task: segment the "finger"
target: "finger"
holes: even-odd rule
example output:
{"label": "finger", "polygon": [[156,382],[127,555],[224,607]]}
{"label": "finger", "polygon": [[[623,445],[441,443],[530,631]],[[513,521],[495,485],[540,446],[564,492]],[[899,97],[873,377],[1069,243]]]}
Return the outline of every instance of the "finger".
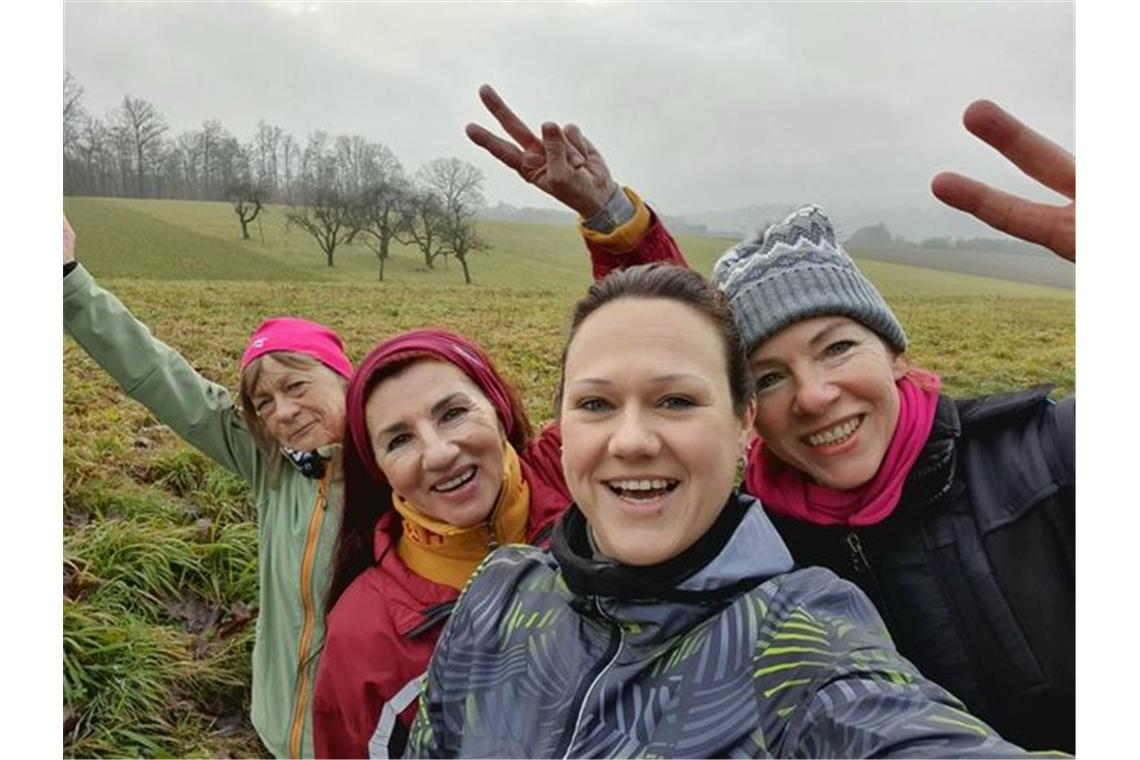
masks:
{"label": "finger", "polygon": [[944,172],[937,175],[932,182],[931,189],[934,195],[948,205],[971,214],[991,227],[1030,242],[1045,246],[1070,261],[1075,261],[1075,206],[1057,206],[1033,202],[993,188],[986,184],[951,172]]}
{"label": "finger", "polygon": [[566,139],[568,161],[572,168],[576,169],[585,166],[588,160],[586,152],[581,146],[581,144],[575,141],[575,134],[581,135],[576,125],[569,124],[563,129],[563,133]]}
{"label": "finger", "polygon": [[571,170],[567,158],[568,144],[560,127],[555,122],[544,122],[542,126],[543,144],[547,160],[547,173],[551,182],[557,184],[566,182],[571,174]]}
{"label": "finger", "polygon": [[963,123],[970,132],[999,151],[1024,172],[1048,187],[1070,199],[1075,199],[1075,159],[1072,154],[1038,133],[989,100],[979,100],[970,104],[963,116]]}
{"label": "finger", "polygon": [[539,142],[536,137],[525,124],[505,103],[490,85],[485,84],[480,87],[479,92],[480,97],[485,106],[503,128],[517,143],[525,148]]}
{"label": "finger", "polygon": [[475,143],[493,155],[504,164],[517,171],[521,171],[522,165],[523,153],[518,146],[495,135],[479,125],[471,123],[467,125],[465,130],[468,137]]}
{"label": "finger", "polygon": [[577,125],[571,124],[566,127],[565,133],[567,138],[574,147],[588,160],[594,160],[604,170],[604,174],[608,177],[609,171],[602,156],[588,139],[581,131]]}

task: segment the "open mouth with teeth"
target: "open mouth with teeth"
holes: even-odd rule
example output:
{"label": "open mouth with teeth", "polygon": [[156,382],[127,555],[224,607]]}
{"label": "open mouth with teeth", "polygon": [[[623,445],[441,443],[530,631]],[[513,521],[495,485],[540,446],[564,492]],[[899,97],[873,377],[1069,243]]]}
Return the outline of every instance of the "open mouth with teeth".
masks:
{"label": "open mouth with teeth", "polygon": [[653,478],[651,479],[628,479],[607,481],[606,486],[619,498],[632,501],[651,501],[662,497],[673,491],[680,481],[669,479]]}
{"label": "open mouth with teeth", "polygon": [[817,447],[833,446],[844,443],[854,435],[862,425],[865,415],[859,415],[826,430],[802,437],[803,442],[812,447]]}
{"label": "open mouth with teeth", "polygon": [[440,493],[446,493],[454,491],[470,482],[476,476],[477,468],[474,464],[460,472],[456,476],[445,481],[432,486],[431,490]]}

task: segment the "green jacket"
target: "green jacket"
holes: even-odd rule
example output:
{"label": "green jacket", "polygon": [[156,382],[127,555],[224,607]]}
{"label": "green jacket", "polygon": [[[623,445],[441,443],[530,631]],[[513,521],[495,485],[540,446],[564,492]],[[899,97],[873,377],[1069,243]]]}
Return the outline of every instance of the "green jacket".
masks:
{"label": "green jacket", "polygon": [[331,566],[332,551],[343,502],[342,483],[309,479],[287,462],[275,488],[267,483],[268,460],[258,449],[229,393],[194,370],[177,352],[154,337],[113,294],[101,288],[81,265],[64,277],[64,325],[70,334],[119,384],[128,395],[145,406],[174,432],[250,485],[257,505],[259,545],[259,604],[252,669],[252,722],[264,744],[276,756],[312,757],[311,694],[324,633],[323,610]]}

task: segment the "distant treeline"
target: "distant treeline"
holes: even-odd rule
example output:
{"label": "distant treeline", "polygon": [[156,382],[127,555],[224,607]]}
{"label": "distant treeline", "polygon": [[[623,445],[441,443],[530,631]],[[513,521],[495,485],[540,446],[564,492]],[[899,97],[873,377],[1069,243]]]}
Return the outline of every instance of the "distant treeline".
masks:
{"label": "distant treeline", "polygon": [[248,227],[267,203],[284,204],[287,223],[313,237],[331,268],[338,245],[361,239],[377,256],[381,281],[393,240],[417,248],[429,270],[437,258],[454,256],[462,265],[465,282],[471,282],[467,254],[487,247],[476,235],[472,219],[484,204],[481,171],[456,157],[429,160],[411,178],[388,147],[359,135],[340,134],[334,137],[319,130],[308,135],[303,144],[280,128],[261,119],[253,136],[241,141],[215,119],[206,120],[201,127],[172,135],[163,116],[151,102],[128,95],[102,119],[82,108],[83,88],[68,71],[64,80],[63,130],[64,194],[75,195],[225,201],[232,203],[244,238],[249,238]]}
{"label": "distant treeline", "polygon": [[955,238],[948,236],[929,237],[917,242],[898,235],[893,235],[884,222],[858,228],[845,242],[846,247],[876,250],[901,250],[919,248],[938,251],[956,250],[961,251],[991,252],[1024,255],[1045,255],[1052,258],[1052,254],[1042,247],[1011,238],[974,237],[968,238]]}
{"label": "distant treeline", "polygon": [[89,113],[82,105],[83,89],[69,71],[64,80],[63,141],[64,195],[77,195],[194,200],[225,200],[232,187],[244,183],[260,188],[266,200],[293,205],[303,203],[307,191],[315,186],[333,184],[347,191],[359,191],[375,179],[400,168],[399,161],[386,146],[359,135],[332,135],[316,130],[301,143],[294,136],[262,119],[251,137],[242,141],[216,119],[205,120],[199,128],[173,134],[159,110],[147,100],[125,94],[121,104],[102,117]]}

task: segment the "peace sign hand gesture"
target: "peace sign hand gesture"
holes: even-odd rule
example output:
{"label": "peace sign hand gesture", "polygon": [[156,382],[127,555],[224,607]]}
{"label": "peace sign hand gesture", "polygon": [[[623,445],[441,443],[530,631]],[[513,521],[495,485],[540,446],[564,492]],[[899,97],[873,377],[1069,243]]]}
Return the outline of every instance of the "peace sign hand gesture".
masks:
{"label": "peace sign hand gesture", "polygon": [[978,99],[964,111],[963,122],[969,131],[996,149],[1028,175],[1072,201],[1062,206],[1034,202],[1005,192],[973,179],[951,172],[943,172],[934,177],[931,188],[934,195],[949,205],[972,214],[992,227],[1030,242],[1048,247],[1061,257],[1075,262],[1075,156],[1036,132],[990,101]]}
{"label": "peace sign hand gesture", "polygon": [[527,182],[536,186],[585,218],[591,217],[603,207],[617,188],[603,157],[577,126],[570,124],[563,128],[550,121],[542,123],[542,140],[538,139],[489,85],[483,84],[479,91],[481,100],[514,142],[501,138],[479,125],[472,123],[467,125],[466,133],[470,139],[517,173]]}

